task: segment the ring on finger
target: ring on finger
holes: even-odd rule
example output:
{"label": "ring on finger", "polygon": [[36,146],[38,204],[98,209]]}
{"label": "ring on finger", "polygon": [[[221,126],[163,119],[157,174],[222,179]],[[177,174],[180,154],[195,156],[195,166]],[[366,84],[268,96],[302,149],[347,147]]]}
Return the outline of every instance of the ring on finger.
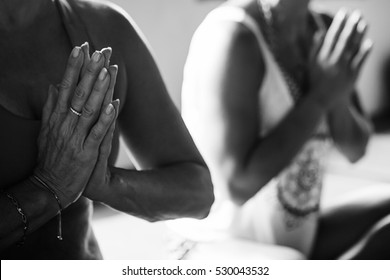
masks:
{"label": "ring on finger", "polygon": [[79,117],[82,115],[81,112],[79,112],[70,106],[69,109],[71,112]]}

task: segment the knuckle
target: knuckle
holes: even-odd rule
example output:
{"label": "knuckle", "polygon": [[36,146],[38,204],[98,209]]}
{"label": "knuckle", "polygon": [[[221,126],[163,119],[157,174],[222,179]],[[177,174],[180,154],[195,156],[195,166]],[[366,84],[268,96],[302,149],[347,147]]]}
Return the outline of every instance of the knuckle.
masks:
{"label": "knuckle", "polygon": [[86,74],[90,75],[94,75],[97,71],[97,67],[95,67],[94,63],[90,63],[86,68]]}
{"label": "knuckle", "polygon": [[95,115],[95,111],[94,108],[91,107],[87,104],[83,107],[82,112],[82,116],[86,118],[89,118]]}
{"label": "knuckle", "polygon": [[95,140],[99,140],[101,139],[103,135],[103,131],[102,127],[98,126],[94,126],[96,127],[92,128],[91,133],[91,137]]}
{"label": "knuckle", "polygon": [[67,63],[67,66],[68,70],[74,71],[74,67],[75,69],[77,65],[77,62],[72,59],[69,59]]}
{"label": "knuckle", "polygon": [[71,81],[65,78],[61,81],[61,82],[59,86],[61,90],[67,90],[71,88],[71,83],[72,85]]}
{"label": "knuckle", "polygon": [[85,89],[84,91],[83,87],[80,87],[80,86],[76,88],[74,93],[76,97],[81,98],[83,98],[85,95]]}
{"label": "knuckle", "polygon": [[95,83],[93,87],[93,91],[101,91],[104,86],[104,83],[100,80],[98,79]]}

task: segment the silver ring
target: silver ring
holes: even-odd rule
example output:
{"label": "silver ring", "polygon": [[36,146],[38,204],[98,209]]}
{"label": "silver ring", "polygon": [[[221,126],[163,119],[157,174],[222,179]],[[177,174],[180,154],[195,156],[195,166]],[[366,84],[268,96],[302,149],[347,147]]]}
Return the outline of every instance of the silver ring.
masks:
{"label": "silver ring", "polygon": [[79,117],[81,116],[81,112],[76,111],[76,110],[71,107],[69,107],[70,111]]}

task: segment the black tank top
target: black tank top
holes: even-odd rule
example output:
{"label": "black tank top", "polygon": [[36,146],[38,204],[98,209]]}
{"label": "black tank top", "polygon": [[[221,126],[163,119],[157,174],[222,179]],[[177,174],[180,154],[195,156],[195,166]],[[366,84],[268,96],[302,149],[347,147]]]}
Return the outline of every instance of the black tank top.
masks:
{"label": "black tank top", "polygon": [[[92,212],[92,202],[83,197],[63,211],[63,242],[56,239],[57,221],[55,217],[33,233],[28,234],[25,245],[20,247],[12,246],[0,254],[0,259],[98,259],[102,257],[90,224]],[[17,116],[0,105],[0,147],[1,151],[0,162],[0,181],[1,187],[11,186],[29,177],[35,169],[38,150],[37,143],[40,127],[40,120],[31,120]],[[70,42],[72,46],[80,45],[88,40],[91,52],[95,49],[93,40],[88,33],[86,26],[81,20],[74,5],[73,0],[54,0]]]}

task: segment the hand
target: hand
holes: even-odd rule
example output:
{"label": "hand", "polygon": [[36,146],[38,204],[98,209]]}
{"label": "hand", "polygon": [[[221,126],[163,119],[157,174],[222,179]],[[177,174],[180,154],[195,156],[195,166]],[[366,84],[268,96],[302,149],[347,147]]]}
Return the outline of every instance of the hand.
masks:
{"label": "hand", "polygon": [[[111,175],[108,166],[108,161],[111,151],[113,134],[115,129],[116,119],[118,116],[120,103],[119,99],[112,102],[115,108],[116,116],[104,138],[100,146],[98,159],[92,174],[84,191],[83,195],[94,201],[103,201],[103,199],[109,190],[109,184],[111,179]],[[111,78],[110,85],[104,102],[110,102],[113,95],[117,74],[118,69],[117,66],[110,66],[109,71]]]}
{"label": "hand", "polygon": [[339,103],[349,99],[353,91],[359,73],[372,47],[371,40],[363,40],[367,29],[367,25],[362,18],[359,12],[355,11],[351,15],[347,14],[345,10],[340,10],[335,17],[330,27],[325,36],[320,36],[312,50],[310,68],[310,82],[312,90],[320,104],[329,108]]}
{"label": "hand", "polygon": [[[112,141],[115,128],[115,124],[119,111],[119,100],[112,101],[118,69],[117,65],[110,65],[110,60],[112,53],[112,49],[109,47],[101,50],[101,52],[104,56],[104,67],[107,68],[110,75],[110,84],[106,95],[103,102],[103,108],[112,102],[116,110],[116,116],[100,146],[98,159],[94,169],[86,187],[83,193],[83,195],[94,201],[102,201],[102,197],[104,197],[108,189],[111,177],[110,171],[108,167],[108,159],[111,153]],[[89,43],[84,43],[81,47],[84,54],[84,65],[88,65],[90,61],[89,52]],[[86,66],[84,66],[81,73],[81,77],[83,77],[87,71]]]}
{"label": "hand", "polygon": [[[101,111],[101,107],[110,85],[110,75],[104,65],[104,55],[100,52],[95,52],[86,68],[85,74],[78,83],[84,59],[84,53],[79,46],[72,51],[59,91],[51,86],[48,98],[43,110],[41,131],[38,140],[39,152],[38,163],[35,174],[56,192],[64,208],[78,199],[82,193],[93,171],[99,156],[99,149],[116,116],[115,104],[110,103]],[[76,111],[83,113],[79,116],[69,110],[70,106]],[[72,97],[71,102],[68,101]]]}

